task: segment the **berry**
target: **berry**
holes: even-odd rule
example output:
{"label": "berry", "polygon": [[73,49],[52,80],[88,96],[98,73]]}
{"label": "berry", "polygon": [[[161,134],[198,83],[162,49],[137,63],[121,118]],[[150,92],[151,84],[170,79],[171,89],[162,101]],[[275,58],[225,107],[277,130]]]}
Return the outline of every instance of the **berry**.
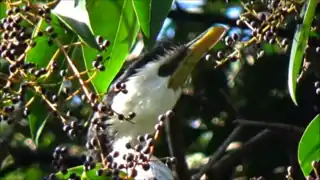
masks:
{"label": "berry", "polygon": [[148,163],[144,163],[143,162],[142,167],[145,171],[148,171],[150,168],[150,164]]}

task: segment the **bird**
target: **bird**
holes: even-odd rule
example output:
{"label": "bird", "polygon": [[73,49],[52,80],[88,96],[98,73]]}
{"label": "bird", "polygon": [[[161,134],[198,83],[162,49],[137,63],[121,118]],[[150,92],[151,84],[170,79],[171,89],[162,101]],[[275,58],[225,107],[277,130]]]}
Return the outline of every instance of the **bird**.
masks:
{"label": "bird", "polygon": [[[126,163],[121,155],[136,152],[133,148],[128,148],[128,143],[135,145],[139,143],[137,137],[145,134],[149,134],[155,131],[154,127],[158,120],[158,116],[174,108],[182,93],[182,87],[188,77],[197,63],[224,35],[227,30],[226,26],[213,26],[188,43],[180,45],[176,45],[169,41],[164,41],[155,46],[153,50],[142,55],[127,68],[113,83],[104,97],[103,101],[114,113],[108,116],[107,120],[103,124],[107,126],[99,132],[97,126],[94,125],[99,117],[106,115],[106,114],[95,112],[90,124],[87,137],[88,142],[101,134],[105,135],[111,145],[110,153],[115,152],[122,154],[113,160],[118,164]],[[146,171],[144,167],[135,166],[137,173],[134,179],[142,179],[173,180],[174,178],[171,170],[155,156],[151,156],[150,167]],[[124,117],[133,116],[128,120],[124,120]],[[93,151],[93,156],[97,156],[97,152]],[[122,87],[126,91],[119,91]]]}

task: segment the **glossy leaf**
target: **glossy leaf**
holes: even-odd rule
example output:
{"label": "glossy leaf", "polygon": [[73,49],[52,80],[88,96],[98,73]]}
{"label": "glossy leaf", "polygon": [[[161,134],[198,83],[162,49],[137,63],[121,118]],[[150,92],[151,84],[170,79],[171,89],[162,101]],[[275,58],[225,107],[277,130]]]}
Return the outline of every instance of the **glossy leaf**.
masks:
{"label": "glossy leaf", "polygon": [[152,6],[151,8],[152,2],[152,0],[133,0],[134,7],[136,15],[137,16],[140,27],[144,35],[148,38],[150,37],[150,28],[151,16],[151,12]]}
{"label": "glossy leaf", "polygon": [[311,31],[310,33],[310,37],[313,37],[320,38],[320,34],[319,33],[315,31]]}
{"label": "glossy leaf", "polygon": [[[133,7],[132,0],[105,0],[103,1],[87,1],[87,8],[89,15],[91,26],[95,35],[101,35],[105,39],[110,41],[110,45],[106,52],[101,53],[105,57],[109,57],[111,58],[104,63],[106,70],[102,72],[98,72],[97,76],[92,80],[93,85],[98,93],[105,93],[108,87],[116,75],[119,71],[125,59],[129,53],[132,46],[135,41],[139,28],[138,23]],[[98,52],[98,51],[86,46],[83,46],[83,53],[87,69],[93,69],[92,62],[95,58]],[[107,12],[109,15],[101,15]]]}
{"label": "glossy leaf", "polygon": [[147,47],[152,48],[154,44],[156,41],[157,36],[162,26],[164,21],[167,16],[172,5],[173,0],[161,0],[163,1],[155,0],[133,0],[133,2],[136,14],[137,15],[140,27],[144,35],[144,41]]}
{"label": "glossy leaf", "polygon": [[297,101],[295,96],[296,90],[297,78],[300,72],[301,66],[303,61],[303,57],[305,53],[306,47],[310,32],[312,22],[314,18],[315,12],[315,10],[317,6],[317,0],[308,0],[310,1],[306,1],[300,15],[303,19],[303,24],[298,25],[293,40],[294,38],[291,50],[289,67],[288,84],[289,92],[292,100],[297,106]]}
{"label": "glossy leaf", "polygon": [[[84,167],[81,165],[82,166],[78,166],[68,169],[68,173],[64,175],[60,172],[56,174],[57,178],[60,180],[65,179],[70,176],[71,173],[75,173],[76,175],[81,177],[81,179],[87,179],[104,180],[109,180],[113,179],[112,177],[108,177],[104,175],[100,176],[97,176],[96,174],[97,170],[98,170],[102,167],[101,164],[97,164],[95,168],[91,170],[87,171],[84,171]],[[120,177],[124,178],[125,176],[126,178],[126,173],[120,171]],[[129,180],[132,180],[132,178],[129,178]]]}
{"label": "glossy leaf", "polygon": [[44,103],[41,98],[42,97],[37,96],[33,93],[31,93],[27,95],[27,98],[30,99],[35,96],[36,96],[33,103],[30,107],[29,109],[31,113],[28,117],[29,125],[30,130],[32,139],[33,139],[35,144],[38,146],[39,142],[39,139],[43,129],[49,117],[47,113],[45,113],[47,110],[43,104]]}
{"label": "glossy leaf", "polygon": [[85,0],[79,0],[78,2],[68,1],[60,1],[53,11],[65,25],[78,35],[81,40],[87,45],[93,48],[98,49],[99,49],[99,47],[92,32],[89,21],[88,13],[87,13],[85,4]]}
{"label": "glossy leaf", "polygon": [[[84,168],[81,164],[81,166],[78,166],[68,169],[68,173],[66,174],[65,175],[60,172],[56,174],[57,178],[60,179],[64,179],[70,176],[71,173],[75,173],[76,175],[81,177],[82,174],[84,170]],[[97,164],[97,168],[100,168],[101,167],[100,163],[98,166]],[[92,171],[94,171],[93,169]]]}
{"label": "glossy leaf", "polygon": [[[49,38],[45,35],[38,37],[40,36],[36,37],[39,31],[44,32],[48,25],[43,18],[42,20],[40,20],[37,26],[38,28],[34,30],[32,36],[36,45],[36,46],[31,49],[27,54],[26,58],[26,62],[32,62],[38,65],[38,67],[46,67],[56,52],[59,48],[57,44],[55,43],[54,43],[50,45],[48,44],[48,40]],[[52,23],[55,33],[57,33],[58,37],[57,37],[62,44],[69,44],[74,39],[74,35],[71,33],[67,31],[61,26],[61,22],[59,20],[56,15],[51,15]]]}
{"label": "glossy leaf", "polygon": [[[40,20],[37,26],[38,28],[34,30],[33,34],[34,42],[36,42],[36,46],[29,51],[26,57],[26,62],[31,62],[35,63],[39,67],[46,67],[58,49],[58,45],[54,43],[51,45],[48,44],[48,38],[44,35],[40,37],[36,37],[39,31],[44,32],[48,24],[44,20]],[[30,110],[31,108],[31,113],[28,118],[30,131],[31,132],[31,136],[37,146],[42,131],[45,125],[48,118],[47,110],[42,101],[41,102],[41,97],[37,96],[33,103],[31,105]],[[51,16],[54,31],[58,34],[58,38],[62,44],[67,44],[71,43],[75,36],[69,32],[64,29],[61,25],[59,19],[54,15]],[[57,76],[52,76],[44,81],[48,82],[57,82]],[[63,60],[62,55],[56,57],[58,61],[56,62],[62,62]],[[31,98],[35,95],[30,92],[27,96],[29,100]],[[59,63],[60,66],[63,63]]]}
{"label": "glossy leaf", "polygon": [[[6,15],[6,11],[7,7],[5,3],[6,2],[1,1],[0,4],[0,19],[4,18]],[[3,57],[0,57],[0,69],[1,71],[3,67],[6,67],[4,66],[3,66],[5,61],[1,58]]]}
{"label": "glossy leaf", "polygon": [[312,169],[312,161],[315,161],[320,160],[320,135],[319,137],[320,131],[320,115],[317,115],[311,122],[306,129],[299,143],[298,152],[298,158],[300,166],[304,175],[307,176],[311,173]]}
{"label": "glossy leaf", "polygon": [[[86,70],[86,68],[83,56],[83,51],[81,46],[77,46],[72,50],[71,59],[74,60],[74,63],[79,71],[82,72]],[[74,89],[82,88],[81,87],[81,86],[78,82],[78,80],[72,80],[72,85]],[[88,74],[84,74],[80,77],[82,77],[82,79],[89,79]],[[90,88],[92,88],[91,86]]]}
{"label": "glossy leaf", "polygon": [[5,3],[6,2],[1,1],[3,2],[0,2],[0,19],[1,19],[6,16],[6,11],[7,7]]}

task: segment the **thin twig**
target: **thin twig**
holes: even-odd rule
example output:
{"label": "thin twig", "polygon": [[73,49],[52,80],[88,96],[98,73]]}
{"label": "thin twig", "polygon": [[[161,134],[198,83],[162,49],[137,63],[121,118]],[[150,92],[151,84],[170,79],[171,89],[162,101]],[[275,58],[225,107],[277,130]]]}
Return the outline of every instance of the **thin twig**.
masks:
{"label": "thin twig", "polygon": [[300,135],[302,135],[304,131],[304,128],[299,127],[294,125],[289,124],[277,123],[271,123],[258,121],[254,121],[238,119],[232,122],[238,124],[245,126],[251,126],[265,128],[280,130],[283,130],[287,131],[297,133]]}
{"label": "thin twig", "polygon": [[258,134],[251,138],[240,148],[225,155],[219,160],[212,165],[205,173],[209,173],[211,178],[212,177],[220,175],[218,174],[223,174],[228,168],[229,167],[233,166],[238,162],[240,158],[249,153],[255,148],[259,147],[258,144],[259,143],[264,140],[271,135],[271,131],[269,129],[265,129],[261,131]]}
{"label": "thin twig", "polygon": [[228,146],[235,138],[236,137],[240,134],[241,130],[243,129],[242,126],[237,126],[228,137],[220,146],[214,153],[210,158],[208,163],[205,166],[205,167],[200,170],[200,172],[192,176],[192,179],[197,180],[195,179],[200,179],[203,174],[207,172],[216,161],[225,151]]}
{"label": "thin twig", "polygon": [[80,73],[74,64],[65,50],[62,44],[58,41],[55,42],[58,44],[58,45],[60,49],[64,55],[69,65],[69,66],[78,80],[81,86],[81,87],[85,94],[88,99],[89,99],[91,106],[95,105],[94,104],[90,99],[91,99],[90,96],[90,92],[87,88],[85,83],[81,77]]}

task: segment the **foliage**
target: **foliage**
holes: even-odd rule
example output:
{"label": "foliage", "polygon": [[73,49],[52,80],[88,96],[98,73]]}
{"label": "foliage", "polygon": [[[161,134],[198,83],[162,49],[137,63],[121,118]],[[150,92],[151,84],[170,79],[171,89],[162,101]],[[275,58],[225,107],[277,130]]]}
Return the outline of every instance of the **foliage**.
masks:
{"label": "foliage", "polygon": [[[220,1],[208,1],[201,7],[195,7],[191,10],[180,1],[166,0],[161,1],[151,0],[113,0],[37,1],[21,0],[23,1],[0,0],[0,125],[0,161],[3,165],[0,169],[0,177],[7,179],[33,179],[45,175],[52,178],[65,179],[75,175],[83,179],[104,179],[106,175],[134,178],[136,174],[132,171],[120,171],[104,161],[96,163],[87,158],[84,162],[81,156],[94,144],[101,145],[103,141],[82,143],[87,139],[84,135],[91,123],[92,112],[106,108],[108,114],[112,111],[103,103],[103,96],[119,73],[144,50],[151,50],[161,35],[180,44],[192,39],[214,23],[221,22],[230,27],[227,36],[200,61],[183,88],[183,95],[177,105],[182,109],[179,115],[184,121],[180,131],[174,133],[184,133],[183,139],[172,143],[180,146],[186,154],[190,167],[182,167],[179,158],[176,170],[181,179],[186,178],[190,169],[197,173],[192,177],[200,176],[203,171],[209,178],[224,177],[255,176],[260,175],[274,178],[275,166],[290,166],[287,172],[282,172],[282,177],[286,174],[288,179],[304,177],[314,174],[318,179],[319,143],[319,98],[320,92],[319,69],[316,60],[320,53],[319,32],[320,25],[316,17],[320,16],[316,9],[318,4],[317,0],[299,1],[272,0],[268,1],[237,1],[230,4]],[[268,141],[268,145],[254,146],[255,152],[247,150],[254,135],[260,127],[276,132],[277,136]],[[161,121],[156,126],[155,134],[147,139],[160,140],[154,153],[160,156],[169,156],[169,151],[163,138],[158,135],[165,122]],[[234,128],[233,120],[241,126],[250,126],[246,132],[232,139],[232,144],[226,138]],[[232,154],[247,152],[236,157],[228,165],[221,165],[227,157],[218,146],[228,141],[229,147],[225,149]],[[230,7],[237,7],[245,10],[235,20],[224,16]],[[175,158],[164,158],[167,166],[174,167]],[[236,163],[241,164],[244,170],[240,172],[232,169]],[[110,151],[101,152],[102,159],[110,157]],[[204,163],[210,158],[217,158],[216,164]],[[241,121],[238,117],[256,120],[255,122]],[[298,161],[303,175],[293,165]],[[120,85],[119,91],[125,92],[125,85]],[[263,153],[270,153],[273,158],[267,158]],[[134,165],[144,167],[147,162]],[[153,143],[149,146],[153,154],[154,148]],[[193,13],[193,9],[200,9],[199,13]],[[166,120],[170,119],[170,113],[165,115]],[[121,118],[130,121],[130,116]],[[250,139],[246,143],[243,139]],[[301,128],[304,132],[301,137]]]}
{"label": "foliage", "polygon": [[296,85],[297,79],[302,63],[303,58],[307,44],[308,39],[310,32],[311,26],[315,13],[317,2],[311,0],[304,4],[304,8],[301,12],[301,18],[303,18],[303,23],[300,25],[298,25],[294,38],[297,41],[293,41],[290,58],[289,73],[288,83],[289,87],[289,91],[292,99],[295,104],[297,105],[296,98],[295,99]]}
{"label": "foliage", "polygon": [[[153,38],[161,28],[149,27],[149,16],[155,7],[149,5],[153,1],[136,3],[132,0],[114,1],[90,1],[80,0],[75,3],[71,1],[52,2],[48,3],[13,2],[1,2],[1,7],[7,14],[1,14],[5,19],[1,22],[2,46],[1,57],[9,63],[9,72],[8,81],[2,91],[9,99],[3,99],[4,111],[2,119],[10,123],[21,118],[9,116],[12,114],[20,114],[22,109],[23,116],[27,117],[33,142],[39,147],[42,132],[48,120],[60,119],[64,126],[64,130],[69,136],[73,137],[82,132],[84,122],[73,121],[69,111],[65,112],[66,106],[58,104],[66,102],[68,107],[82,91],[84,97],[81,101],[88,99],[93,104],[93,94],[101,94],[105,92],[113,79],[120,69],[136,39],[139,28],[138,17],[144,32],[149,34],[146,38]],[[166,16],[167,11],[152,15],[153,23],[161,24]],[[134,4],[144,10],[145,14],[139,14],[134,9]],[[15,49],[7,47],[11,43],[18,43],[23,44]],[[9,98],[15,96],[19,93],[18,105]],[[13,19],[14,27],[7,28],[5,24],[9,24],[9,18]],[[78,47],[82,47],[83,56],[74,56],[80,52]],[[111,16],[101,16],[101,12],[109,12]],[[172,1],[166,1],[167,9],[171,6]],[[4,89],[14,92],[7,95]],[[92,84],[96,92],[89,90]],[[89,80],[83,80],[85,75],[89,76]],[[5,37],[13,31],[16,34]],[[21,51],[12,53],[18,49]],[[86,176],[92,176],[89,172]]]}
{"label": "foliage", "polygon": [[313,168],[312,165],[314,161],[316,161],[320,160],[319,147],[319,142],[318,137],[320,124],[320,118],[318,114],[311,122],[306,129],[300,141],[298,151],[298,156],[300,165],[305,176],[308,176],[311,172]]}

